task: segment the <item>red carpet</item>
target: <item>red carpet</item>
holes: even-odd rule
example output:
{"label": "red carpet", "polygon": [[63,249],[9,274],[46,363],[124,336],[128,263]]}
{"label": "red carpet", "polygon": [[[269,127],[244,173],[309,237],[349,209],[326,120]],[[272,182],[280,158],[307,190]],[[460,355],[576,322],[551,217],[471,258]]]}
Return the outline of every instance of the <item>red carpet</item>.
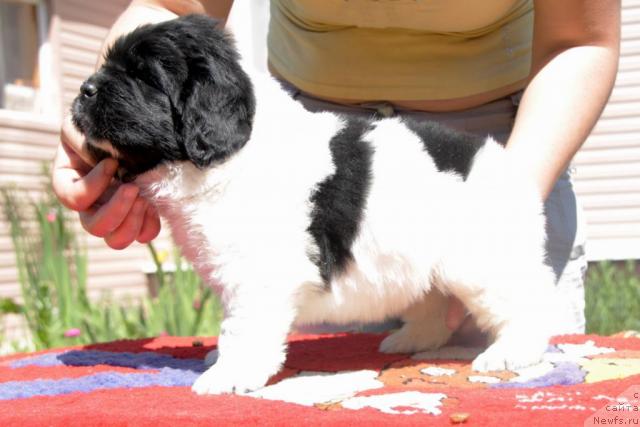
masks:
{"label": "red carpet", "polygon": [[611,424],[640,425],[640,339],[632,335],[628,337],[566,336],[555,339],[541,364],[523,371],[480,374],[470,371],[468,358],[472,357],[473,349],[450,349],[419,355],[386,355],[376,352],[383,335],[336,335],[292,336],[288,360],[282,372],[265,388],[250,396],[195,396],[188,387],[203,369],[201,358],[215,346],[215,339],[163,337],[143,340],[117,342],[0,358],[0,426],[57,426],[130,425],[155,426],[198,425],[364,425],[368,426],[445,425],[556,426],[594,425]]}

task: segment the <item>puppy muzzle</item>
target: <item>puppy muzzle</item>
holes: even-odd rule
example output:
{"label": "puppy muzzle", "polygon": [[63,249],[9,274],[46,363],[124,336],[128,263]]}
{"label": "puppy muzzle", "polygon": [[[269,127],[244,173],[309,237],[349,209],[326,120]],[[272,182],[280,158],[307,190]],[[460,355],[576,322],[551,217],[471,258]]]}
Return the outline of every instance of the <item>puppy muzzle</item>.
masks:
{"label": "puppy muzzle", "polygon": [[135,181],[136,175],[131,173],[122,160],[118,151],[107,141],[92,141],[88,139],[86,140],[87,150],[91,155],[95,161],[97,163],[106,158],[113,158],[119,161],[119,165],[115,175],[118,180],[124,183]]}

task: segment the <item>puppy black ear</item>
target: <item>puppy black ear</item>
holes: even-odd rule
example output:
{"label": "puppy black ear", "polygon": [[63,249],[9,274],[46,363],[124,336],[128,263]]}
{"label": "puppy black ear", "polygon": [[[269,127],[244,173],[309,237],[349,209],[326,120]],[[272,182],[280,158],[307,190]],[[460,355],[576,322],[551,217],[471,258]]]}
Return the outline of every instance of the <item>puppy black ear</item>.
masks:
{"label": "puppy black ear", "polygon": [[251,134],[255,103],[252,85],[249,78],[239,65],[237,52],[230,37],[220,30],[214,28],[212,20],[201,16],[194,15],[184,18],[188,24],[187,31],[194,44],[187,47],[187,60],[189,67],[189,77],[182,90],[181,134],[185,152],[189,160],[201,168],[208,166],[213,162],[223,160],[244,146]]}
{"label": "puppy black ear", "polygon": [[249,80],[240,79],[226,81],[215,80],[210,76],[203,76],[191,82],[182,112],[182,139],[187,156],[197,167],[205,167],[216,161],[223,160],[244,146],[251,135],[254,104]]}

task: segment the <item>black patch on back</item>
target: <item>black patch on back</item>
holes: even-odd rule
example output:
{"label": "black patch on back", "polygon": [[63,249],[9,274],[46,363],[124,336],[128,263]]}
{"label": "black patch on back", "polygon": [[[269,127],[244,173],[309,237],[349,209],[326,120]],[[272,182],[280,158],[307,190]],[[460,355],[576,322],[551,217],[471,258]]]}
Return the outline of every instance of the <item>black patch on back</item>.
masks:
{"label": "black patch on back", "polygon": [[373,149],[362,137],[372,126],[370,121],[355,117],[348,117],[346,126],[330,140],[330,148],[335,168],[335,173],[319,184],[309,199],[313,206],[311,214],[311,223],[307,230],[312,235],[319,250],[318,256],[312,256],[311,260],[318,266],[321,276],[325,283],[329,283],[331,277],[343,271],[352,258],[351,247],[359,229],[370,186]]}
{"label": "black patch on back", "polygon": [[475,156],[479,149],[485,145],[486,138],[475,135],[454,130],[446,127],[435,122],[427,121],[421,121],[410,118],[402,118],[404,124],[421,138],[425,149],[433,159],[439,171],[453,171],[461,175],[465,181],[468,176]]}

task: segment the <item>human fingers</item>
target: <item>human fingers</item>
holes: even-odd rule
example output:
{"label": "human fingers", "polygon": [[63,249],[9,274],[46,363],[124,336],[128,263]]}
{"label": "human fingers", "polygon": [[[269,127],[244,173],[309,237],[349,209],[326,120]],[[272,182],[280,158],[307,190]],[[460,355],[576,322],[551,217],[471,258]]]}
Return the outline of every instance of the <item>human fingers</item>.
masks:
{"label": "human fingers", "polygon": [[464,321],[467,315],[466,310],[464,306],[460,300],[454,297],[449,297],[447,311],[445,321],[447,328],[452,331],[456,331]]}
{"label": "human fingers", "polygon": [[[118,187],[110,198],[103,204],[98,203],[85,210],[80,212],[80,220],[84,229],[90,233],[98,237],[105,237],[118,228],[123,223],[136,201],[138,194],[138,188],[132,184],[123,184]],[[142,211],[139,215],[143,215]]]}
{"label": "human fingers", "polygon": [[467,316],[452,335],[447,345],[457,345],[479,347],[486,347],[489,341],[489,338],[488,334],[480,330],[472,316]]}
{"label": "human fingers", "polygon": [[[117,169],[118,163],[113,159],[109,158],[105,158],[94,167],[86,171],[82,169],[76,169],[72,167],[66,167],[60,166],[65,160],[54,161],[54,169],[52,175],[52,185],[55,194],[65,206],[73,210],[82,211],[89,209],[104,192],[108,188]],[[58,153],[65,150],[59,147]],[[60,154],[60,156],[65,156],[65,154]]]}
{"label": "human fingers", "polygon": [[160,219],[157,210],[153,206],[148,204],[145,213],[142,226],[140,230],[136,239],[140,243],[147,243],[154,239],[159,234],[161,227]]}
{"label": "human fingers", "polygon": [[61,129],[60,141],[54,160],[52,175],[53,190],[64,205],[74,210],[86,210],[96,201],[109,185],[117,168],[117,161],[110,159],[106,159],[96,165],[95,161],[88,151],[84,136],[76,129],[71,120],[70,115],[65,115]]}
{"label": "human fingers", "polygon": [[96,161],[88,150],[85,136],[76,128],[71,119],[71,115],[67,114],[63,119],[60,136],[60,141],[66,152],[72,162],[69,166],[73,167],[77,169],[79,165],[95,166]]}
{"label": "human fingers", "polygon": [[120,250],[125,248],[135,241],[143,225],[147,203],[143,198],[137,198],[133,204],[130,210],[118,227],[107,235],[104,239],[108,246],[114,249]]}

